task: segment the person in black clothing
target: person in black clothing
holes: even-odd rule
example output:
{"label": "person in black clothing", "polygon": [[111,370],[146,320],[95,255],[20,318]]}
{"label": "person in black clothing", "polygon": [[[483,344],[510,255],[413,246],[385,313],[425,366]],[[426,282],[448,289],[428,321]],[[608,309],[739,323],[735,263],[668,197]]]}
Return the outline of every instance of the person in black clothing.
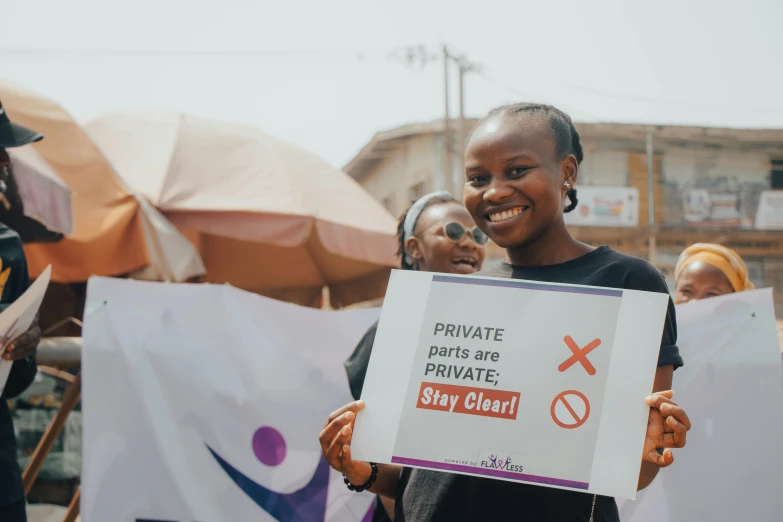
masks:
{"label": "person in black clothing", "polygon": [[[482,231],[476,228],[465,208],[447,192],[434,192],[423,197],[411,205],[399,220],[397,234],[399,244],[398,253],[401,258],[401,269],[446,273],[469,274],[481,269],[487,237]],[[358,401],[361,394],[378,325],[377,321],[367,332],[345,364],[346,371],[352,396]],[[378,497],[372,522],[386,522],[391,520],[388,514],[394,511],[394,500]]]}
{"label": "person in black clothing", "polygon": [[[7,400],[19,395],[31,384],[37,372],[35,353],[40,337],[40,329],[36,320],[28,331],[11,343],[2,355],[3,359],[13,362],[8,378],[0,396],[0,522],[26,522],[26,504],[20,469],[18,464],[15,434]],[[0,222],[0,313],[27,290],[30,284],[26,260],[19,235]],[[41,134],[10,122],[0,102],[0,188],[1,193],[5,188],[5,183],[10,171],[10,159],[5,149],[28,144],[43,138]]]}
{"label": "person in black clothing", "polygon": [[[535,104],[520,104],[496,108],[480,121],[468,140],[465,156],[466,178],[463,200],[475,223],[497,244],[506,249],[506,262],[477,275],[640,290],[669,293],[662,274],[648,263],[613,251],[607,247],[594,248],[573,239],[564,223],[564,214],[577,206],[575,185],[583,155],[579,136],[569,116],[551,106]],[[615,499],[566,490],[379,464],[371,492],[395,498],[395,521],[436,522],[528,520],[537,522],[602,521],[620,522]],[[676,322],[674,306],[670,299],[659,355],[653,393],[645,399],[650,408],[638,486],[641,490],[652,482],[659,468],[670,465],[674,459],[671,449],[684,447],[690,422],[684,410],[671,400],[672,371],[683,364],[676,343]],[[374,471],[370,464],[351,460],[350,446],[353,420],[364,405],[359,400],[333,412],[320,436],[324,457],[354,485],[367,484]]]}

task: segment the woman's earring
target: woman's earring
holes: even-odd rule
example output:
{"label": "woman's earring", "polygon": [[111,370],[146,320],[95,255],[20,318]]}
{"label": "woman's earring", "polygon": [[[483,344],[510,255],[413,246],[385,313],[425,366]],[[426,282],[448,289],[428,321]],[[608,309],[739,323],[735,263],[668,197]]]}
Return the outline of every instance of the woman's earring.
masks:
{"label": "woman's earring", "polygon": [[568,184],[568,181],[564,181],[563,186],[568,189],[570,189],[571,186],[569,182]]}

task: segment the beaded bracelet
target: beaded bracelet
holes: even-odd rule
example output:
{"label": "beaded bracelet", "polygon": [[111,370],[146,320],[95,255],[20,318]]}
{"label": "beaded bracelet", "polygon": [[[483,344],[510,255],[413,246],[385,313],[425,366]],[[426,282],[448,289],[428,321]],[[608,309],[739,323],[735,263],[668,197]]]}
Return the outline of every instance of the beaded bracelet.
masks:
{"label": "beaded bracelet", "polygon": [[371,476],[368,481],[364,485],[358,486],[354,485],[343,475],[344,482],[348,489],[357,493],[362,492],[369,489],[375,482],[377,478],[378,468],[377,463],[370,463],[372,472],[371,471]]}

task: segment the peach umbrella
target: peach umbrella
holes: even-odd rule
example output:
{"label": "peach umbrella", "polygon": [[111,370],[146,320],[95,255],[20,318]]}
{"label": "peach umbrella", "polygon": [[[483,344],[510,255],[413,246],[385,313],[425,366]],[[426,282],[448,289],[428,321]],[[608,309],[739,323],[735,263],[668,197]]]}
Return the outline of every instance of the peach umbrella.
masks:
{"label": "peach umbrella", "polygon": [[250,126],[213,121],[180,114],[118,113],[91,122],[84,127],[130,187],[142,193],[196,244],[206,266],[209,282],[228,283],[244,289],[306,305],[317,305],[323,285],[329,286],[332,305],[338,307],[378,297],[384,293],[390,268],[397,265],[394,218],[350,177],[308,151]]}
{"label": "peach umbrella", "polygon": [[84,282],[92,275],[115,276],[132,272],[148,266],[150,262],[145,241],[143,225],[137,200],[125,188],[99,150],[69,114],[55,102],[40,95],[3,82],[0,86],[0,97],[11,120],[44,134],[44,140],[30,145],[72,190],[73,230],[69,236],[56,243],[38,243],[25,245],[31,277],[37,277],[50,262],[53,267],[52,280],[61,283]]}

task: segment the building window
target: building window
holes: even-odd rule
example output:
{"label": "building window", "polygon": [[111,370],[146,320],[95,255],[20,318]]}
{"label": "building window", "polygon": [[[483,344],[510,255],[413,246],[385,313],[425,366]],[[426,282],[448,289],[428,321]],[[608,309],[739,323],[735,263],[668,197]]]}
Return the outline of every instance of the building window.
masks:
{"label": "building window", "polygon": [[411,186],[409,190],[409,194],[411,202],[414,202],[419,199],[425,195],[425,183],[421,182]]}
{"label": "building window", "polygon": [[771,188],[776,189],[783,189],[783,159],[771,159],[770,182]]}

